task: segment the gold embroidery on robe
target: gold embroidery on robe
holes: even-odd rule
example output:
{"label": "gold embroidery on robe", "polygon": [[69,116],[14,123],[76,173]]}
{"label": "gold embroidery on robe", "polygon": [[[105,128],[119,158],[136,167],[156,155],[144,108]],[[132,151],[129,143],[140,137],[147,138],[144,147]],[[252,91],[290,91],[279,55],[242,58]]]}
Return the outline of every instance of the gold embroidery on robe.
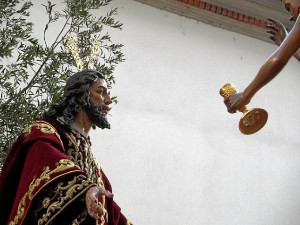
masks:
{"label": "gold embroidery on robe", "polygon": [[[60,182],[53,188],[49,191],[48,196],[46,196],[42,202],[43,204],[45,200],[50,202],[46,205],[42,204],[43,205],[34,212],[37,214],[40,212],[43,212],[39,214],[38,225],[42,225],[47,224],[50,222],[51,218],[53,218],[61,211],[63,211],[68,204],[67,203],[71,201],[75,200],[76,196],[79,196],[85,189],[91,185],[90,182],[86,181],[84,176],[82,175],[78,175],[80,176],[76,176],[70,181],[64,181]],[[82,218],[77,218],[77,222],[79,223]],[[53,196],[52,197],[48,197],[52,194]]]}
{"label": "gold embroidery on robe", "polygon": [[33,180],[30,185],[29,188],[28,192],[23,196],[19,203],[17,211],[17,215],[14,217],[13,221],[10,222],[9,225],[13,225],[17,224],[19,220],[23,219],[26,205],[26,201],[27,199],[32,200],[33,196],[33,191],[34,191],[36,187],[38,187],[41,182],[44,181],[46,182],[50,180],[50,175],[59,172],[66,170],[75,166],[75,164],[71,161],[67,159],[61,159],[55,169],[51,171],[48,167],[44,167],[44,170],[40,177]]}
{"label": "gold embroidery on robe", "polygon": [[[67,134],[66,135],[68,139],[70,148],[67,149],[67,153],[71,158],[73,162],[77,165],[87,174],[88,180],[96,184],[101,188],[105,189],[105,187],[102,179],[101,168],[91,151],[91,146],[89,140],[84,137],[78,132],[76,130],[72,130],[72,132]],[[106,207],[105,209],[106,204],[106,200],[104,195],[102,195],[101,198],[102,201],[97,204],[102,208],[103,212],[101,216],[101,223],[99,224],[97,219],[97,225],[103,225],[108,219],[108,215]]]}
{"label": "gold embroidery on robe", "polygon": [[37,127],[42,133],[49,134],[55,134],[62,144],[62,142],[60,136],[56,131],[56,130],[53,126],[48,123],[41,121],[37,121],[32,124],[24,129],[23,132],[25,136],[25,137],[29,135],[32,131],[33,126],[34,127]]}

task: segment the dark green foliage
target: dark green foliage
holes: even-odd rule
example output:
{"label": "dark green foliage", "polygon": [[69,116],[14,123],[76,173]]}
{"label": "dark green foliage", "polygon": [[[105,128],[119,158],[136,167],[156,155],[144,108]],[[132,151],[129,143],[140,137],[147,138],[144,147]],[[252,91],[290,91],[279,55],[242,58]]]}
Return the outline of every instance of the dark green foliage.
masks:
{"label": "dark green foliage", "polygon": [[[104,29],[112,28],[121,29],[123,24],[113,18],[117,13],[117,9],[111,9],[106,15],[102,15],[96,10],[108,5],[113,0],[65,0],[63,9],[58,7],[49,1],[42,5],[49,20],[45,23],[44,30],[40,31],[44,37],[42,41],[36,37],[37,33],[33,31],[35,21],[31,21],[30,12],[33,6],[32,1],[12,0],[0,0],[0,116],[0,169],[3,160],[9,148],[14,140],[22,130],[34,120],[39,118],[51,103],[59,102],[62,92],[62,88],[67,77],[77,71],[73,58],[65,44],[67,34],[71,32],[78,34],[78,47],[84,62],[88,62],[88,58],[90,53],[90,44],[89,42],[90,34],[96,33],[100,33],[100,41],[101,50],[94,68],[106,75],[110,86],[115,83],[113,72],[116,65],[124,60],[124,56],[121,51],[122,44],[113,44],[109,35]],[[53,33],[48,31],[51,25],[57,27],[57,34],[53,38]],[[35,1],[40,5],[43,1]],[[50,44],[48,39],[54,39]]]}

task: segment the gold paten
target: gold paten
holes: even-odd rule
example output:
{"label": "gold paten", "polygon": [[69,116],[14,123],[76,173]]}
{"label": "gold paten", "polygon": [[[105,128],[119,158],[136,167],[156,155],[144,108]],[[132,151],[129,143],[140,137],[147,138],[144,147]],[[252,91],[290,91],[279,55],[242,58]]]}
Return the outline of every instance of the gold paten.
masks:
{"label": "gold paten", "polygon": [[[246,106],[241,107],[243,108],[237,110],[243,113],[239,123],[239,128],[241,132],[242,133],[246,135],[252,134],[255,133],[261,129],[266,123],[268,118],[268,114],[267,111],[261,108],[255,108],[248,110]],[[225,99],[234,94],[238,92],[237,91],[235,87],[232,83],[228,83],[224,85],[223,85],[220,90],[220,95]]]}

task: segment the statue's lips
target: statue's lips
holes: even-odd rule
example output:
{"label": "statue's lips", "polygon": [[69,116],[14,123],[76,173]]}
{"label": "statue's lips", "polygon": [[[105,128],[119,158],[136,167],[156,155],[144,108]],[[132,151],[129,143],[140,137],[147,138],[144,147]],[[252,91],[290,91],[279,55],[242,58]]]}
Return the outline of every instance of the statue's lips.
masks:
{"label": "statue's lips", "polygon": [[102,111],[103,112],[106,114],[108,114],[108,113],[111,109],[111,108],[107,106],[103,106]]}

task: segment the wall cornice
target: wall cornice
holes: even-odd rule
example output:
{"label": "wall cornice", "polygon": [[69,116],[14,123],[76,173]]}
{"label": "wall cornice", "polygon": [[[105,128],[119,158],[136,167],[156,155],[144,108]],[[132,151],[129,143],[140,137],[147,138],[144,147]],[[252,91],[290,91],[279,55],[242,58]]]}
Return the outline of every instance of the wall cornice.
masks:
{"label": "wall cornice", "polygon": [[241,0],[226,0],[228,1],[220,0],[143,0],[136,0],[136,1],[183,16],[190,18],[221,28],[245,35],[267,42],[273,43],[266,34],[266,21],[267,17],[270,17],[278,19],[284,23],[289,28],[292,24],[288,20],[288,14],[282,9],[279,1],[275,4],[269,4],[265,3],[263,4],[259,1],[251,0],[253,1]]}

